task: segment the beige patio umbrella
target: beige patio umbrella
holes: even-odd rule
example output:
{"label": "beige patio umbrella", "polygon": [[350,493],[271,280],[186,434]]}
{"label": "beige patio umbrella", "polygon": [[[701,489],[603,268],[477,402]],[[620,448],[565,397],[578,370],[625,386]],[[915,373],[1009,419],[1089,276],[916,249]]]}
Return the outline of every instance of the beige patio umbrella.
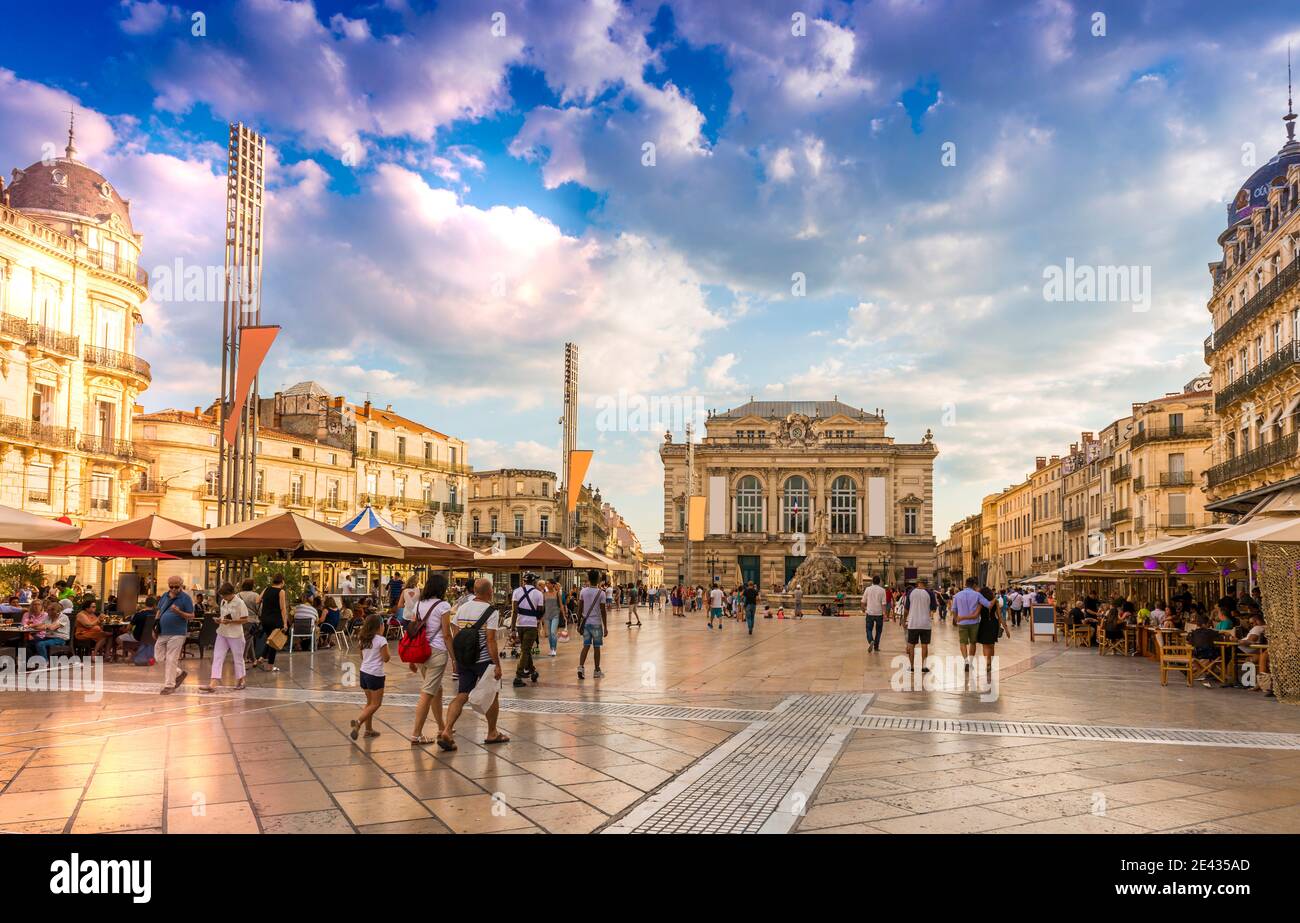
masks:
{"label": "beige patio umbrella", "polygon": [[292,512],[286,512],[277,515],[221,526],[196,533],[192,540],[163,540],[162,545],[165,550],[188,553],[194,548],[193,557],[234,558],[252,558],[262,555],[285,559],[336,560],[356,560],[366,558],[399,559],[403,557],[402,549],[393,545],[366,540],[351,532]]}
{"label": "beige patio umbrella", "polygon": [[132,520],[118,523],[103,523],[87,524],[84,535],[130,542],[157,549],[166,541],[192,541],[195,534],[204,531],[202,527],[152,513]]}
{"label": "beige patio umbrella", "polygon": [[479,552],[475,554],[473,565],[476,569],[511,571],[533,567],[563,569],[591,567],[592,563],[587,558],[572,551],[546,541],[538,541],[499,553]]}
{"label": "beige patio umbrella", "polygon": [[35,515],[22,510],[0,505],[0,543],[21,545],[24,551],[38,550],[75,542],[80,537],[81,529],[74,525],[59,522],[51,518]]}
{"label": "beige patio umbrella", "polygon": [[403,560],[408,563],[451,567],[467,565],[473,562],[475,553],[471,549],[414,535],[391,527],[378,526],[367,529],[358,529],[350,532],[365,541],[400,549],[403,555]]}
{"label": "beige patio umbrella", "polygon": [[574,550],[580,551],[600,563],[597,565],[602,569],[617,571],[631,572],[634,568],[630,565],[620,562],[601,553],[581,546]]}

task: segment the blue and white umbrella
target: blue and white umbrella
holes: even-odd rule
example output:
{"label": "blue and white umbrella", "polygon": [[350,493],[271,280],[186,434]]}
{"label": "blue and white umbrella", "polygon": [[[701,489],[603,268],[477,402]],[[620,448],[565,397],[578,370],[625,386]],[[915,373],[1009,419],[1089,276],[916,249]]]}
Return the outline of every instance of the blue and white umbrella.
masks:
{"label": "blue and white umbrella", "polygon": [[345,530],[352,531],[359,529],[367,529],[379,527],[396,528],[393,524],[385,520],[377,514],[371,505],[367,505],[351,520],[342,526]]}

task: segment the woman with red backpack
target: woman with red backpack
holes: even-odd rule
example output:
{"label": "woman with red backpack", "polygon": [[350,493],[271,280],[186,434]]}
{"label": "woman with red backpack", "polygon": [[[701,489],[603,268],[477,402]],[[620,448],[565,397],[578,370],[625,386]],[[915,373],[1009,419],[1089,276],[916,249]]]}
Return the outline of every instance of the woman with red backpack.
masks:
{"label": "woman with red backpack", "polygon": [[399,656],[421,679],[421,690],[410,740],[413,746],[434,744],[437,739],[424,736],[423,729],[432,708],[439,736],[443,734],[442,684],[451,646],[450,619],[451,605],[444,600],[449,582],[444,574],[434,574],[427,581],[418,601],[406,608],[406,625],[404,637],[399,644]]}

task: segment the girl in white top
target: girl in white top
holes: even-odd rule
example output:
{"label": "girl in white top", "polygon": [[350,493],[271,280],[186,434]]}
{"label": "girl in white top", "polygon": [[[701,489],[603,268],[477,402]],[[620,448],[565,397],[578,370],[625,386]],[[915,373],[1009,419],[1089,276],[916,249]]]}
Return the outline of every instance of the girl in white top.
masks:
{"label": "girl in white top", "polygon": [[373,729],[372,720],[382,703],[385,683],[385,665],[390,658],[388,642],[384,632],[384,619],[377,613],[371,613],[366,618],[359,635],[359,645],[361,652],[360,685],[366,696],[366,703],[357,718],[351,721],[351,737],[355,742],[364,725],[366,738],[378,737],[380,733]]}
{"label": "girl in white top", "polygon": [[213,650],[211,680],[208,685],[199,687],[201,692],[209,692],[220,686],[226,653],[231,654],[236,682],[235,689],[245,689],[245,668],[244,657],[245,641],[244,626],[250,619],[246,604],[237,594],[232,583],[226,582],[219,589],[220,603],[217,634]]}

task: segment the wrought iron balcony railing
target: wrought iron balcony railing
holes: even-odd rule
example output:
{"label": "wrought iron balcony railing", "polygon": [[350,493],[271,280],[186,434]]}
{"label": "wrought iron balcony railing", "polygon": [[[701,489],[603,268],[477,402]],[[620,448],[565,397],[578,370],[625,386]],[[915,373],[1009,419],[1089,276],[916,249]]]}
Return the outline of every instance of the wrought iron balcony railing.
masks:
{"label": "wrought iron balcony railing", "polygon": [[1221,412],[1235,402],[1241,399],[1285,369],[1300,363],[1300,340],[1292,340],[1262,362],[1238,377],[1215,394],[1215,412]]}
{"label": "wrought iron balcony railing", "polygon": [[1163,441],[1192,440],[1208,440],[1211,436],[1211,427],[1207,424],[1193,424],[1172,427],[1166,426],[1145,427],[1131,437],[1131,448],[1137,449],[1149,443]]}
{"label": "wrought iron balcony railing", "polygon": [[19,417],[7,416],[0,416],[0,441],[13,441],[39,445],[62,450],[70,450],[76,446],[75,432],[71,429],[50,425]]}
{"label": "wrought iron balcony railing", "polygon": [[1215,330],[1211,341],[1207,345],[1212,351],[1220,349],[1252,320],[1261,314],[1294,285],[1300,280],[1300,260],[1294,259]]}
{"label": "wrought iron balcony railing", "polygon": [[1297,433],[1293,432],[1212,467],[1207,472],[1208,486],[1212,488],[1248,474],[1295,457],[1297,446]]}
{"label": "wrought iron balcony railing", "polygon": [[151,370],[148,362],[131,354],[102,347],[88,345],[84,348],[83,357],[87,364],[95,367],[124,372],[151,382]]}
{"label": "wrought iron balcony railing", "polygon": [[1117,467],[1113,470],[1111,478],[1112,483],[1128,479],[1131,475],[1132,471],[1131,463],[1127,463]]}
{"label": "wrought iron balcony railing", "polygon": [[80,450],[89,454],[111,457],[126,461],[140,461],[144,458],[137,452],[130,441],[91,434],[81,434],[78,443]]}
{"label": "wrought iron balcony railing", "polygon": [[1160,472],[1159,478],[1160,487],[1190,486],[1194,483],[1194,472],[1185,471],[1171,471],[1167,472]]}

